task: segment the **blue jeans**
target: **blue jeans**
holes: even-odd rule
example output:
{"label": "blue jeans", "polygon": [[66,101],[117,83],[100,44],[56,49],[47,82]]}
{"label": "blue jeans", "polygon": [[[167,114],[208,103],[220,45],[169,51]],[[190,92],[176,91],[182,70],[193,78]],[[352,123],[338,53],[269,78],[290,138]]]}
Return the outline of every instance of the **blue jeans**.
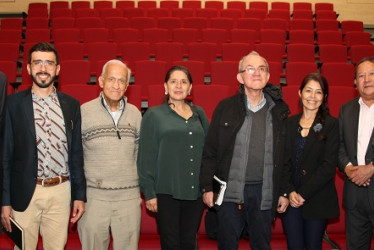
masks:
{"label": "blue jeans", "polygon": [[241,210],[238,204],[229,202],[223,202],[218,211],[218,233],[217,237],[218,243],[218,249],[223,250],[237,249],[240,238],[245,225],[247,225],[251,249],[256,250],[254,249],[265,250],[270,249],[271,232],[272,214],[271,209],[267,210],[260,210],[262,191],[262,184],[258,184],[254,185],[245,185],[244,194],[244,204],[241,204]]}
{"label": "blue jeans", "polygon": [[289,206],[286,213],[282,217],[282,221],[285,233],[287,237],[288,250],[303,250],[304,248],[307,250],[322,250],[322,242],[324,233],[326,229],[327,223],[327,219],[318,219],[312,220],[308,219],[304,219],[302,215],[302,207],[298,208],[294,208]]}

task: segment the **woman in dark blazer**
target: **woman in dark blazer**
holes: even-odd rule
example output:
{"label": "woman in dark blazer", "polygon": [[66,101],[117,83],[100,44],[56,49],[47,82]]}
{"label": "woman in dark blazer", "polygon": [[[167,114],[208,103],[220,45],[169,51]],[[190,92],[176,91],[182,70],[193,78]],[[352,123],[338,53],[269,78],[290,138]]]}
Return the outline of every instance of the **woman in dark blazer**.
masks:
{"label": "woman in dark blazer", "polygon": [[328,89],[328,85],[326,79],[321,75],[317,73],[313,73],[308,75],[304,78],[299,90],[299,94],[303,110],[301,114],[296,115],[289,118],[287,123],[286,158],[285,165],[288,175],[286,183],[286,189],[289,195],[290,205],[282,218],[285,233],[287,237],[288,249],[322,249],[322,241],[324,232],[326,229],[328,219],[339,216],[339,208],[337,194],[334,182],[335,172],[337,161],[339,138],[338,120],[329,115],[329,110],[327,105]]}

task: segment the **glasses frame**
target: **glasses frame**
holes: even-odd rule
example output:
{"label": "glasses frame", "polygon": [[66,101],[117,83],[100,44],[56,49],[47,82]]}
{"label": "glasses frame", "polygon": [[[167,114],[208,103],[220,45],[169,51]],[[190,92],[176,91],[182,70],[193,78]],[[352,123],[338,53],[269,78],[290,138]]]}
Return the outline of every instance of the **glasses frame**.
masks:
{"label": "glasses frame", "polygon": [[256,68],[257,67],[251,66],[247,66],[245,69],[240,71],[240,73],[244,73],[245,72],[251,75],[253,75],[257,70],[260,73],[268,73],[269,71],[268,67],[266,66],[260,66]]}
{"label": "glasses frame", "polygon": [[37,68],[42,68],[43,64],[46,69],[51,69],[55,67],[56,65],[57,67],[57,63],[53,61],[49,60],[44,60],[46,61],[40,60],[34,60],[30,63],[32,67]]}

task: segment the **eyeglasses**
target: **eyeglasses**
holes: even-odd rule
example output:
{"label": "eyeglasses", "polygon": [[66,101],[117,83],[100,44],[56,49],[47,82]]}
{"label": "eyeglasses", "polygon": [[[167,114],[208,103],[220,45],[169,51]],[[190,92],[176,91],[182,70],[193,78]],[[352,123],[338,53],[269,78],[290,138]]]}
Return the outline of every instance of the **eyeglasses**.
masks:
{"label": "eyeglasses", "polygon": [[41,60],[34,60],[36,61],[32,61],[31,64],[34,68],[41,68],[44,63],[45,68],[50,69],[52,69],[56,64],[55,62],[48,60],[43,61]]}
{"label": "eyeglasses", "polygon": [[251,66],[249,66],[243,70],[240,71],[240,73],[248,72],[246,73],[250,74],[254,74],[257,70],[260,73],[264,73],[268,72],[268,68],[265,66],[259,66],[258,68]]}

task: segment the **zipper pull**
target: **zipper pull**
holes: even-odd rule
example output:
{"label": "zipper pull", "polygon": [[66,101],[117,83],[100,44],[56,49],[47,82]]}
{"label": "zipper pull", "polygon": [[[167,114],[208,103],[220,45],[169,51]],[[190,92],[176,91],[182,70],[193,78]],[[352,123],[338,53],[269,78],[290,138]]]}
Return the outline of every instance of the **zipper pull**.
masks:
{"label": "zipper pull", "polygon": [[117,129],[116,133],[117,132],[118,139],[122,139],[121,138],[119,131]]}

